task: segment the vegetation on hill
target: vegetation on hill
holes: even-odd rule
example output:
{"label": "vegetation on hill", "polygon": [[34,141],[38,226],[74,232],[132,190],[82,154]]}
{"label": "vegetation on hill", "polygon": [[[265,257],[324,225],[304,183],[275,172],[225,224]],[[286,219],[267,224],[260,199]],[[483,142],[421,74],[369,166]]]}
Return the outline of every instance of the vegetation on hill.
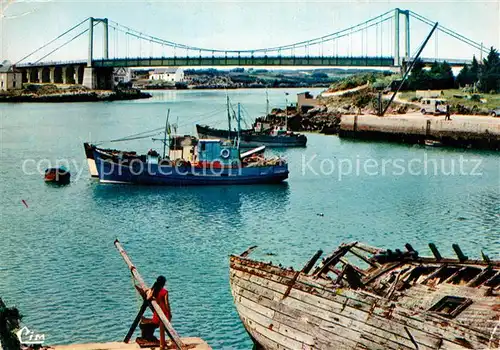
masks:
{"label": "vegetation on hill", "polygon": [[343,79],[333,83],[329,88],[327,92],[333,92],[351,89],[360,86],[370,83],[382,86],[384,81],[390,84],[390,82],[394,77],[391,72],[371,72],[369,73],[357,74]]}
{"label": "vegetation on hill", "polygon": [[420,59],[417,59],[408,78],[406,86],[406,90],[440,90],[453,88],[455,85],[455,79],[450,65],[446,61],[442,63],[434,62],[429,70],[424,69],[425,65]]}
{"label": "vegetation on hill", "polygon": [[477,89],[478,92],[487,93],[496,93],[500,92],[500,58],[497,50],[491,47],[489,54],[480,64],[474,56],[471,65],[465,65],[455,79],[450,66],[446,61],[442,63],[434,62],[430,70],[424,69],[424,63],[420,60],[416,61],[407,82],[406,90],[438,90],[451,89],[455,87],[462,88],[468,86],[473,86],[473,90]]}

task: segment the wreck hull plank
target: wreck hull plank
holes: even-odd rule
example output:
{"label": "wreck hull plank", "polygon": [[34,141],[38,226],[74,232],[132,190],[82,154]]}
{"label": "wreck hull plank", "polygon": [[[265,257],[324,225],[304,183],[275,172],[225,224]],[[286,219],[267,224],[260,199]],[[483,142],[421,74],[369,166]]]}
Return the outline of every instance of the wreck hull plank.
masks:
{"label": "wreck hull plank", "polygon": [[[332,348],[332,344],[341,344],[348,349],[366,348],[371,349],[415,349],[415,344],[420,349],[456,349],[465,348],[462,344],[480,344],[483,348],[487,341],[479,329],[468,332],[467,328],[456,324],[451,325],[442,318],[418,312],[412,312],[378,296],[365,291],[356,291],[334,287],[333,282],[328,280],[319,281],[303,274],[296,276],[296,272],[282,269],[263,263],[241,261],[232,257],[230,277],[231,287],[236,306],[249,333],[260,343],[257,332],[264,332],[265,338],[274,342],[267,347],[263,343],[264,349],[291,348],[299,342],[301,348],[322,349]],[[291,283],[292,288],[288,296],[284,297]]]}
{"label": "wreck hull plank", "polygon": [[[299,314],[298,309],[302,313],[328,324],[332,327],[342,328],[341,334],[345,336],[352,335],[348,338],[355,341],[359,341],[359,333],[351,329],[362,329],[366,332],[371,335],[370,339],[383,345],[387,348],[409,348],[414,349],[413,343],[406,337],[401,325],[401,331],[394,330],[392,325],[382,318],[370,320],[370,316],[367,312],[363,312],[350,307],[345,308],[341,311],[342,305],[325,299],[318,298],[314,301],[314,296],[303,294],[299,291],[293,290],[289,297],[280,302],[279,301],[284,295],[277,292],[270,292],[268,290],[262,294],[268,294],[266,299],[273,298],[265,301],[263,296],[258,294],[261,290],[256,290],[255,287],[247,282],[239,280],[233,286],[235,293],[249,299],[257,300],[260,304],[283,314],[291,314],[296,318]],[[420,345],[430,348],[434,348],[438,341],[438,339],[433,340],[428,334],[414,330],[414,332],[422,335],[422,341]],[[334,313],[331,308],[324,304],[326,302],[330,305],[337,304],[333,306],[339,311]],[[361,321],[368,318],[369,322],[365,323]],[[245,288],[253,289],[253,291],[243,289]],[[264,280],[263,284],[267,284]]]}
{"label": "wreck hull plank", "polygon": [[[421,340],[421,345],[434,348],[435,344],[440,344],[443,330],[438,327],[433,327],[432,323],[423,324],[425,320],[417,318],[413,315],[405,315],[396,310],[392,310],[391,317],[395,320],[396,324],[400,323],[398,334],[407,334],[403,327],[408,327],[414,337],[417,341]],[[369,314],[379,316],[383,326],[386,326],[387,320],[387,308],[383,308],[382,305],[374,307],[378,301],[382,304],[381,298],[375,298],[370,301],[362,294],[359,299],[353,299],[357,294],[344,289],[337,289],[333,299],[344,298],[338,304],[344,309],[364,310],[366,313],[361,319],[369,319]],[[240,271],[234,272],[239,275],[245,275],[252,284],[258,284],[269,288],[279,293],[283,294],[287,287],[272,280],[281,278],[271,274],[266,276],[271,280],[264,279],[260,280],[257,276],[246,274]],[[301,294],[301,289],[293,289],[290,294],[290,297],[300,298],[299,294],[307,298],[309,294]],[[469,337],[465,328],[461,331],[454,331],[455,337]],[[328,293],[332,299],[332,293],[325,291],[321,296],[328,298]],[[301,287],[297,283],[295,287]],[[436,322],[436,320],[430,320],[428,321]],[[326,299],[327,302],[332,300]]]}

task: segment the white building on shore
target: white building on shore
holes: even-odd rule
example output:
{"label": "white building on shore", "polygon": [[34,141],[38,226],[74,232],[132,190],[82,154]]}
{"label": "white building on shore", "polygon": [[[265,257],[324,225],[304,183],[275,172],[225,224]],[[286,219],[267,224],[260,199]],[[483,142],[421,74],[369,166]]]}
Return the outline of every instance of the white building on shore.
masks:
{"label": "white building on shore", "polygon": [[115,68],[113,71],[113,77],[114,85],[118,85],[120,83],[128,83],[131,79],[131,70],[127,68],[119,67],[120,68]]}
{"label": "white building on shore", "polygon": [[3,61],[0,65],[0,91],[5,91],[15,89],[22,89],[22,75],[20,72],[16,72],[13,68],[9,61]]}
{"label": "white building on shore", "polygon": [[155,80],[171,82],[177,83],[178,82],[183,82],[184,80],[184,71],[182,68],[178,67],[173,67],[169,68],[158,68],[154,70],[149,73],[149,80]]}

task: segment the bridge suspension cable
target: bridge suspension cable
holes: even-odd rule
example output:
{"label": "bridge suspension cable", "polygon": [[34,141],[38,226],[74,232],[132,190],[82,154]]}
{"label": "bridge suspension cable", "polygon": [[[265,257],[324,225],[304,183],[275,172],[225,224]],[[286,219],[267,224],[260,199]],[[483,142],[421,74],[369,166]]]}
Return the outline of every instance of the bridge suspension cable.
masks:
{"label": "bridge suspension cable", "polygon": [[211,49],[187,45],[178,43],[142,33],[129,27],[125,26],[113,21],[109,20],[109,25],[119,31],[125,31],[131,36],[144,40],[171,47],[184,49],[188,51],[192,51],[216,53],[262,53],[273,52],[301,48],[307,48],[311,45],[321,44],[322,42],[337,39],[364,30],[393,18],[393,9],[359,24],[340,31],[323,36],[307,40],[285,45],[266,48],[238,50]]}
{"label": "bridge suspension cable", "polygon": [[[472,40],[456,32],[441,25],[439,25],[437,29],[442,32],[454,38],[463,42],[476,49],[485,53],[489,53],[489,50],[485,48],[479,43]],[[433,22],[427,18],[412,11],[410,11],[410,15],[414,18],[430,26],[433,26],[434,22]]]}
{"label": "bridge suspension cable", "polygon": [[33,55],[44,48],[53,43],[64,36],[78,27],[87,21],[90,17],[87,17],[87,18],[83,20],[63,33],[58,36],[47,43],[43,45],[29,54],[25,56],[16,62],[14,63],[17,64],[32,56]]}
{"label": "bridge suspension cable", "polygon": [[[64,43],[54,49],[33,63],[37,63],[39,62],[53,53],[61,48],[65,46],[76,39],[89,31],[89,29],[87,28]],[[94,23],[93,27],[95,27],[97,24],[98,23]]]}

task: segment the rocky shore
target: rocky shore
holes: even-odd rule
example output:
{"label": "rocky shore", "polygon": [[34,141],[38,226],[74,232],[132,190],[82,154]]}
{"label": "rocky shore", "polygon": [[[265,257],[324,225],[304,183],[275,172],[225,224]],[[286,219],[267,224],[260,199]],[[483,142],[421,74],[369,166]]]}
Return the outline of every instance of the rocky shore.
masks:
{"label": "rocky shore", "polygon": [[[425,140],[432,140],[439,141],[442,145],[454,147],[479,148],[494,150],[500,150],[500,119],[473,112],[477,110],[458,105],[451,108],[451,121],[446,121],[444,115],[424,115],[420,112],[421,108],[417,102],[411,102],[398,98],[390,106],[383,117],[378,117],[377,112],[379,100],[377,91],[368,85],[337,92],[328,92],[319,97],[320,104],[316,107],[304,110],[298,110],[294,107],[289,107],[286,112],[280,109],[275,109],[265,118],[258,119],[273,124],[283,124],[284,118],[288,115],[288,126],[290,130],[298,132],[319,132],[325,134],[337,134],[341,137],[420,144],[425,144]],[[382,104],[386,106],[391,94],[382,95]]]}
{"label": "rocky shore", "polygon": [[38,85],[32,84],[26,86],[21,90],[14,90],[7,93],[0,93],[0,102],[62,102],[91,102],[106,101],[129,100],[148,98],[152,97],[149,93],[145,93],[137,89],[118,89],[114,91],[106,90],[90,90],[80,86],[74,86],[63,88],[58,87],[54,85]]}

